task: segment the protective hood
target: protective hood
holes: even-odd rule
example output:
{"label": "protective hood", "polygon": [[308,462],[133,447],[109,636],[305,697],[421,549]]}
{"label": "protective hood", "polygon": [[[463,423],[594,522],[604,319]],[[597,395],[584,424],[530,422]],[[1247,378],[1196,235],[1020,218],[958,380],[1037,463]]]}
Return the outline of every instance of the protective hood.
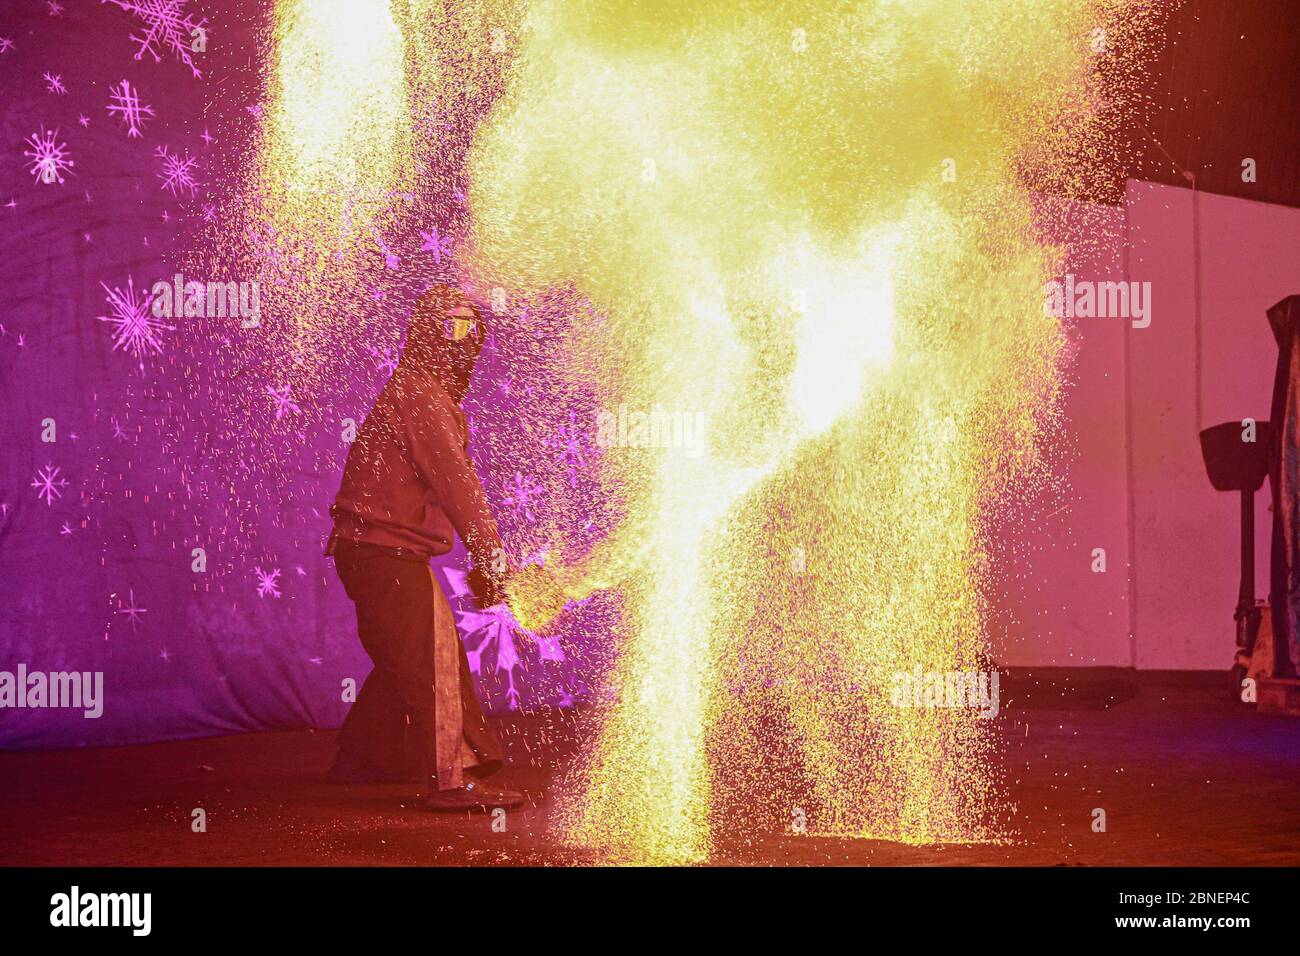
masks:
{"label": "protective hood", "polygon": [[[409,325],[401,363],[431,372],[456,403],[460,403],[468,391],[475,363],[483,346],[487,329],[477,306],[461,290],[445,285],[436,285],[426,292],[417,302]],[[462,305],[470,307],[476,318],[472,321],[449,317],[450,312]]]}

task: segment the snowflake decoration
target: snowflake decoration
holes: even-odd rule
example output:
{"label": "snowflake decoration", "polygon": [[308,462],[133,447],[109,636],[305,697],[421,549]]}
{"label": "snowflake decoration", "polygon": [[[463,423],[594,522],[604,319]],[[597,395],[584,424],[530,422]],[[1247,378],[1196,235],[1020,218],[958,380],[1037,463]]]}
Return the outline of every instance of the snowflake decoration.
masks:
{"label": "snowflake decoration", "polygon": [[165,146],[160,146],[154,154],[163,161],[163,170],[158,177],[164,181],[160,189],[169,189],[174,197],[179,190],[188,190],[191,196],[195,195],[198,185],[192,173],[192,168],[197,161],[186,154],[184,158],[169,152]]}
{"label": "snowflake decoration", "polygon": [[436,224],[430,232],[418,230],[423,242],[421,250],[433,252],[436,263],[441,263],[444,256],[450,257],[453,252],[453,237],[449,235],[440,235]]}
{"label": "snowflake decoration", "polygon": [[31,483],[31,487],[36,489],[38,499],[44,498],[48,506],[52,506],[53,499],[62,497],[64,488],[68,487],[68,481],[60,476],[61,468],[48,464],[44,468],[39,470]]}
{"label": "snowflake decoration", "polygon": [[371,229],[371,233],[377,244],[384,256],[386,267],[391,270],[398,270],[400,267],[400,259],[384,242],[377,229],[372,224]]}
{"label": "snowflake decoration", "polygon": [[379,370],[384,376],[391,376],[396,370],[400,357],[398,351],[391,347],[385,347],[381,350],[372,346],[369,350],[370,355],[375,359]]}
{"label": "snowflake decoration", "polygon": [[164,324],[151,314],[152,294],[144,295],[134,290],[133,277],[128,277],[128,289],[125,293],[118,287],[110,288],[101,281],[101,286],[105,291],[111,315],[96,317],[101,321],[107,322],[115,326],[113,337],[113,350],[122,349],[138,359],[141,372],[143,372],[143,358],[147,353],[162,353],[162,344],[158,334],[161,330],[174,331],[176,326]]}
{"label": "snowflake decoration", "polygon": [[541,484],[531,476],[525,476],[516,471],[513,487],[508,495],[503,499],[505,503],[511,506],[517,516],[521,516],[530,522],[535,521],[535,516],[533,510],[535,503],[540,499],[543,490]]}
{"label": "snowflake decoration", "polygon": [[278,390],[268,386],[267,392],[274,402],[277,421],[283,418],[285,414],[291,413],[298,414],[302,410],[292,399],[290,393],[290,387],[287,383]]}
{"label": "snowflake decoration", "polygon": [[565,661],[564,651],[556,638],[543,636],[526,630],[520,625],[507,605],[501,604],[481,610],[468,585],[466,573],[449,567],[445,571],[450,589],[454,615],[466,649],[466,656],[471,672],[478,677],[485,677],[485,663],[491,662],[491,671],[505,679],[505,695],[507,707],[513,711],[520,707],[520,695],[514,676],[524,667],[520,647],[534,647],[538,662],[561,663]]}
{"label": "snowflake decoration", "polygon": [[577,487],[578,471],[586,465],[585,433],[576,420],[576,412],[571,409],[569,413],[569,422],[557,427],[559,452],[559,461],[567,470],[570,487]]}
{"label": "snowflake decoration", "polygon": [[282,595],[277,583],[282,572],[277,568],[269,572],[255,566],[254,570],[257,578],[257,593],[260,598],[265,598],[268,594],[278,599]]}
{"label": "snowflake decoration", "polygon": [[15,47],[14,41],[10,38],[4,37],[0,37],[0,53],[4,53],[7,52]]}
{"label": "snowflake decoration", "polygon": [[114,613],[126,615],[134,630],[139,615],[147,612],[146,608],[136,606],[133,590],[129,591],[128,604],[124,605],[120,598],[118,601],[119,609]]}
{"label": "snowflake decoration", "polygon": [[23,154],[32,160],[31,172],[37,180],[48,184],[65,182],[62,173],[75,165],[66,150],[67,143],[59,143],[57,139],[58,129],[48,133],[42,126],[39,132],[31,135],[26,141],[32,148]]}
{"label": "snowflake decoration", "polygon": [[145,118],[151,118],[155,115],[152,107],[147,105],[141,106],[139,100],[139,91],[131,87],[128,80],[123,79],[119,85],[111,87],[112,101],[106,109],[111,113],[118,113],[128,127],[128,138],[141,136],[141,126]]}
{"label": "snowflake decoration", "polygon": [[504,674],[506,685],[506,702],[509,710],[518,710],[520,697],[515,681],[515,673],[521,664],[517,641],[522,632],[504,604],[485,611],[473,610],[472,605],[468,608],[463,608],[455,612],[457,624],[465,636],[467,662],[473,675],[484,677],[484,657],[494,662],[493,671],[499,675]]}
{"label": "snowflake decoration", "polygon": [[195,34],[205,34],[207,22],[206,18],[196,21],[184,9],[188,0],[101,0],[101,3],[110,2],[141,20],[144,31],[143,35],[132,34],[129,38],[140,46],[133,58],[138,61],[147,53],[154,58],[155,63],[161,62],[160,50],[170,51],[172,55],[190,68],[195,79],[202,75],[190,55]]}
{"label": "snowflake decoration", "polygon": [[59,17],[62,15],[64,8],[57,0],[48,0],[47,4],[48,14],[52,17]]}
{"label": "snowflake decoration", "polygon": [[61,74],[52,74],[47,72],[42,75],[47,87],[47,93],[63,95],[67,95],[68,91],[61,79]]}

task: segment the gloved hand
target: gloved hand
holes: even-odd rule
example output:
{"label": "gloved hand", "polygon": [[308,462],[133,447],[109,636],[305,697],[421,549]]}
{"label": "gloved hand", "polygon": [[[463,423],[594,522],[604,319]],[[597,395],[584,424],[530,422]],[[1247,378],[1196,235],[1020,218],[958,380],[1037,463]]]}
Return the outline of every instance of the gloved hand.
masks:
{"label": "gloved hand", "polygon": [[505,602],[507,598],[505,584],[508,573],[495,571],[490,567],[475,566],[468,572],[467,583],[479,604],[480,608],[485,609]]}

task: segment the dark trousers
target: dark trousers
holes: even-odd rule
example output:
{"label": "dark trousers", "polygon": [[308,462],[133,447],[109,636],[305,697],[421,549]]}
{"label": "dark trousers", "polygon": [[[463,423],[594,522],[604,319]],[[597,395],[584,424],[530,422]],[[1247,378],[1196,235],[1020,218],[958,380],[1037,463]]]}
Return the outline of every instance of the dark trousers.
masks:
{"label": "dark trousers", "polygon": [[[335,552],[336,569],[348,595],[356,606],[360,641],[374,665],[347,717],[338,737],[339,751],[391,774],[431,776],[437,767],[436,740],[438,716],[436,707],[433,634],[435,600],[446,604],[424,560],[395,556],[391,549],[365,544],[338,543]],[[460,695],[467,767],[479,777],[500,768],[502,753],[499,742],[486,723],[461,641],[457,638]]]}

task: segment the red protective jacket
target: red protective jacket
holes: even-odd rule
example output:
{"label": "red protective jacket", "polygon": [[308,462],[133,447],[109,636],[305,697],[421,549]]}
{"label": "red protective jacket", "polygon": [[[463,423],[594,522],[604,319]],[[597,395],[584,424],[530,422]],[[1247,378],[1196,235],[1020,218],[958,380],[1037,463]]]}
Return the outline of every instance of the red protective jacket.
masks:
{"label": "red protective jacket", "polygon": [[496,569],[504,556],[498,529],[468,455],[468,434],[464,413],[432,373],[406,361],[400,362],[361,427],[347,457],[341,486],[331,510],[336,538],[410,550],[421,557],[444,554],[453,547],[453,532],[459,534],[478,570]]}

